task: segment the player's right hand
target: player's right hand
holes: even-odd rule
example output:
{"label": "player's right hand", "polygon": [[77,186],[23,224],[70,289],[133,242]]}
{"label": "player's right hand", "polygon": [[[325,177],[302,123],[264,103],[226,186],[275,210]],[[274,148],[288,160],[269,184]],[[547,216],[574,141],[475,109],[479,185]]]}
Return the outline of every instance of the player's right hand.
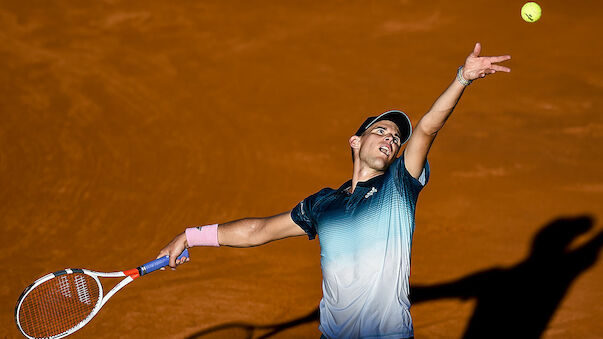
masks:
{"label": "player's right hand", "polygon": [[[163,257],[167,255],[169,256],[169,266],[174,270],[178,264],[179,265],[189,261],[191,259],[184,257],[179,260],[176,259],[188,246],[185,233],[184,232],[178,235],[159,252],[157,258]],[[165,271],[165,268],[160,269]]]}

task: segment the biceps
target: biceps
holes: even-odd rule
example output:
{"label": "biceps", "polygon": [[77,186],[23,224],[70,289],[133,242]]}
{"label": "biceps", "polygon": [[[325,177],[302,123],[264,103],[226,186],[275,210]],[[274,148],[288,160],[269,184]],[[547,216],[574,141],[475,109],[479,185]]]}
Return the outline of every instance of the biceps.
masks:
{"label": "biceps", "polygon": [[289,211],[270,217],[269,217],[264,220],[264,224],[261,231],[261,236],[265,241],[263,242],[268,242],[289,237],[305,235],[305,231],[292,220],[290,211]]}

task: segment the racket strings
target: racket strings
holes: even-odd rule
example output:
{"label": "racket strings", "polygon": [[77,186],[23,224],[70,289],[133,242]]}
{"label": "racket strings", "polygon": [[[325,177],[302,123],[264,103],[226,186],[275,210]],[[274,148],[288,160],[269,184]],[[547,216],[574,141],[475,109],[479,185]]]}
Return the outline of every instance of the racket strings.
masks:
{"label": "racket strings", "polygon": [[61,275],[47,281],[34,288],[23,301],[19,313],[19,322],[23,331],[32,337],[39,338],[49,337],[63,333],[74,327],[87,318],[99,301],[100,293],[97,282],[90,276],[79,273]]}

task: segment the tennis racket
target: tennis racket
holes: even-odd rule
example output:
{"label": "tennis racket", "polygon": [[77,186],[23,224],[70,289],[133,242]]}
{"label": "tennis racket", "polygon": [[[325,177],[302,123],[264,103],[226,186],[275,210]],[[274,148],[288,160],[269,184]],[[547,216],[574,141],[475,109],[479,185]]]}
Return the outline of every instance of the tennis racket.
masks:
{"label": "tennis racket", "polygon": [[[117,292],[135,279],[169,265],[169,257],[165,256],[133,269],[108,273],[92,271],[85,269],[67,269],[48,274],[38,279],[24,290],[18,300],[15,310],[15,320],[20,331],[28,338],[61,338],[69,335],[85,326],[98,312],[105,303]],[[103,296],[103,290],[99,277],[106,278],[126,277]],[[188,250],[184,251],[178,258],[189,257]]]}

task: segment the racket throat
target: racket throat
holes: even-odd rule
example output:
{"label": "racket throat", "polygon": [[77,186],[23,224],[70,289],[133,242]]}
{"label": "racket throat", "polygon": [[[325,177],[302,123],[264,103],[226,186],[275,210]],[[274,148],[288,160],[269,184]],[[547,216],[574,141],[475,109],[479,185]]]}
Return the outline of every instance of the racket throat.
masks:
{"label": "racket throat", "polygon": [[144,274],[141,269],[141,267],[139,267],[137,268],[124,271],[123,272],[125,275],[130,277],[133,279],[135,279]]}

